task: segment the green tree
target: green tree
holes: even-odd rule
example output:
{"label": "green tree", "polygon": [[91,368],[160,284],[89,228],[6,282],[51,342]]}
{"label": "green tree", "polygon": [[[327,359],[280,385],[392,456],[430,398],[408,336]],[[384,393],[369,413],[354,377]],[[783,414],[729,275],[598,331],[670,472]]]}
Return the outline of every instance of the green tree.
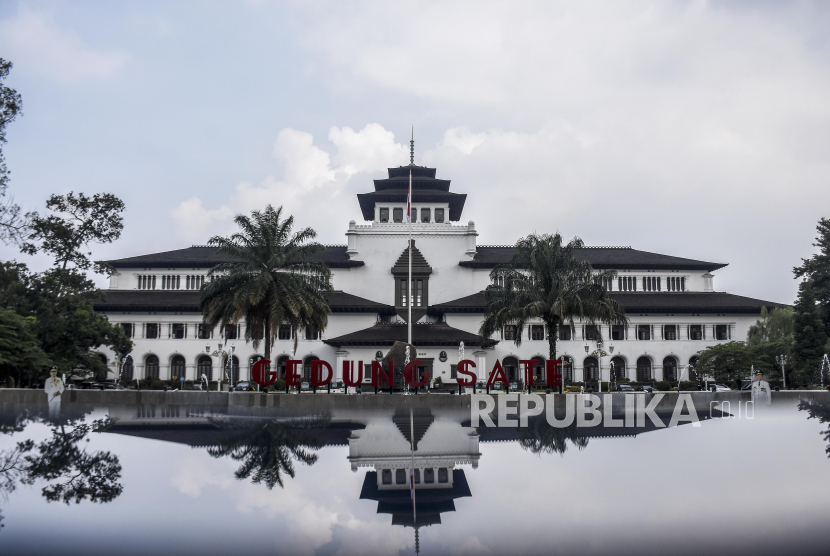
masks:
{"label": "green tree", "polygon": [[0,382],[10,383],[9,378],[13,378],[15,384],[20,384],[24,377],[30,381],[48,367],[50,360],[41,348],[36,333],[36,319],[32,317],[22,317],[12,309],[0,308]]}
{"label": "green tree", "polygon": [[756,346],[765,343],[776,342],[781,340],[792,341],[794,327],[793,320],[793,309],[789,307],[783,308],[775,308],[770,312],[766,307],[762,307],[761,313],[761,317],[755,324],[749,327],[747,342],[749,346]]}
{"label": "green tree", "polygon": [[513,258],[509,264],[497,266],[491,273],[492,284],[485,291],[485,317],[478,334],[489,339],[496,331],[508,326],[515,326],[515,345],[521,345],[524,328],[530,319],[540,319],[544,324],[549,344],[549,359],[556,359],[556,344],[560,326],[566,325],[573,328],[575,320],[582,319],[590,323],[628,324],[624,310],[608,293],[603,284],[615,276],[613,270],[595,273],[589,262],[576,259],[575,250],[584,246],[579,237],[564,245],[560,234],[550,235],[531,235],[518,241]]}
{"label": "green tree", "polygon": [[0,263],[0,306],[15,311],[19,316],[34,317],[33,327],[39,347],[46,355],[50,364],[57,365],[61,370],[86,376],[92,375],[102,378],[106,376],[107,368],[94,351],[102,346],[108,346],[121,358],[132,350],[132,342],[125,335],[121,327],[111,324],[106,317],[95,312],[93,304],[103,293],[86,277],[73,269],[65,270],[53,269],[43,273],[29,273],[25,266],[18,263]]}
{"label": "green tree", "polygon": [[819,382],[818,372],[824,353],[827,337],[824,326],[820,318],[821,310],[816,302],[811,281],[805,280],[800,284],[798,297],[794,309],[794,334],[793,357],[794,369],[797,380],[803,384],[807,385]]}
{"label": "green tree", "polygon": [[737,341],[732,341],[710,347],[700,352],[695,370],[702,375],[712,377],[716,382],[729,384],[736,383],[740,384],[741,380],[747,379],[750,375],[752,366],[762,369],[764,364],[757,356],[753,349],[743,342]]}
{"label": "green tree", "polygon": [[[2,150],[2,145],[7,142],[6,135],[6,126],[15,120],[18,114],[22,114],[22,98],[17,91],[3,84],[13,66],[11,62],[0,58],[0,200],[6,196],[9,180],[9,173]],[[21,209],[10,199],[0,202],[0,240],[5,243],[18,242],[23,238],[27,222],[25,217],[21,216]]]}
{"label": "green tree", "polygon": [[816,228],[818,232],[817,241],[813,245],[819,248],[819,253],[815,254],[809,259],[802,259],[802,265],[793,269],[796,278],[802,278],[809,283],[811,290],[820,311],[818,316],[823,324],[825,336],[830,337],[830,219],[821,218]]}
{"label": "green tree", "polygon": [[304,329],[323,329],[327,323],[329,308],[324,294],[331,291],[329,268],[323,263],[313,261],[313,255],[322,249],[322,245],[315,242],[316,232],[309,227],[293,233],[294,216],[282,220],[282,207],[275,209],[269,204],[263,211],[252,211],[251,216],[237,215],[235,221],[241,231],[228,237],[214,236],[208,244],[217,247],[219,252],[234,257],[235,261],[218,265],[209,271],[210,280],[203,291],[201,306],[205,323],[211,327],[236,323],[244,319],[246,326],[246,341],[252,341],[255,348],[265,339],[264,355],[269,361],[272,345],[277,336],[280,325],[289,323],[297,331]]}
{"label": "green tree", "polygon": [[93,267],[96,273],[109,274],[111,270],[105,263],[94,262],[90,259],[91,253],[87,251],[89,243],[109,243],[119,238],[123,227],[123,217],[124,203],[116,196],[108,193],[98,194],[88,197],[82,193],[76,194],[72,192],[65,195],[52,195],[47,201],[46,206],[53,213],[43,216],[36,213],[31,214],[31,233],[22,250],[28,254],[44,252],[54,257],[54,267],[64,270],[72,268],[85,271]]}

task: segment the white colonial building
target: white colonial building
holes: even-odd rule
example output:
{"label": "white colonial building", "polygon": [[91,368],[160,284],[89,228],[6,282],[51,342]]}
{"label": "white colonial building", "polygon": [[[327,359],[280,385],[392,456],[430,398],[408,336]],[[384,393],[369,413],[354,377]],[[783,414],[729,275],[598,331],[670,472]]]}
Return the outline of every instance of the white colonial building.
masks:
{"label": "white colonial building", "polygon": [[[475,223],[460,223],[467,195],[450,191],[450,181],[436,178],[436,169],[411,165],[388,169],[388,178],[375,180],[373,192],[357,195],[362,223],[348,222],[346,245],[328,245],[317,257],[331,268],[334,292],[329,299],[331,313],[325,331],[293,330],[285,325],[271,352],[281,373],[288,358],[302,360],[308,378],[312,359],[328,360],[340,380],[343,360],[367,363],[386,353],[395,340],[406,341],[407,224],[404,218],[410,170],[413,177],[413,237],[414,241],[412,299],[413,341],[426,370],[446,383],[454,381],[460,341],[465,343],[465,358],[475,360],[479,380],[484,380],[498,358],[512,381],[520,378],[519,360],[535,359],[537,376],[542,371],[549,348],[541,321],[527,328],[520,347],[516,346],[509,329],[484,342],[476,335],[483,318],[485,288],[496,265],[510,261],[514,247],[478,245]],[[781,305],[714,290],[713,272],[727,265],[641,251],[626,247],[588,247],[577,253],[597,270],[615,269],[619,277],[608,286],[614,298],[625,308],[631,323],[627,326],[593,328],[582,323],[560,332],[557,354],[570,361],[564,372],[571,382],[597,381],[599,364],[594,354],[600,334],[607,354],[601,361],[602,380],[608,380],[611,372],[634,381],[677,380],[701,349],[722,342],[745,339],[749,326],[755,323],[763,306],[770,308]],[[136,344],[124,371],[125,378],[195,379],[205,373],[214,382],[222,377],[219,358],[211,355],[219,343],[234,347],[233,380],[249,380],[251,366],[263,353],[244,341],[243,324],[212,330],[203,327],[199,306],[200,290],[211,267],[228,259],[207,246],[195,247],[110,261],[115,270],[104,300],[95,306],[113,322],[121,324]],[[105,353],[114,375],[117,367],[112,353]],[[293,353],[295,334],[299,334],[297,352]]]}

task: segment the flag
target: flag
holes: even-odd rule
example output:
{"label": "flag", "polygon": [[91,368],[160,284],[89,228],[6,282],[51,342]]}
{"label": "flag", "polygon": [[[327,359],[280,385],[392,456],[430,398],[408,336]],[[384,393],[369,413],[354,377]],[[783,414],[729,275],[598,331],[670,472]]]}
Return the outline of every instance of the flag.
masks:
{"label": "flag", "polygon": [[407,200],[407,209],[406,214],[407,222],[411,224],[411,201],[412,179],[412,174],[410,168],[409,179],[409,184]]}

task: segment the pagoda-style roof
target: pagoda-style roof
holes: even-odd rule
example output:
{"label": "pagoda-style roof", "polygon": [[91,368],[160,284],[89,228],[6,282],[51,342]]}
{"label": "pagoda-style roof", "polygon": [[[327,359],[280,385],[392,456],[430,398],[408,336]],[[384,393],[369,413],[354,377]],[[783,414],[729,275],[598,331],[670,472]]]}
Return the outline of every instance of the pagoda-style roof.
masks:
{"label": "pagoda-style roof", "polygon": [[395,168],[388,168],[388,178],[374,180],[375,191],[382,191],[399,189],[408,190],[410,173],[412,174],[412,187],[413,191],[426,190],[437,190],[447,192],[450,188],[450,180],[436,179],[436,169],[413,165],[411,166],[403,166]]}
{"label": "pagoda-style roof", "polygon": [[[755,299],[723,292],[611,292],[611,297],[623,307],[627,314],[664,314],[687,313],[700,314],[723,313],[736,314],[760,314],[762,306],[770,309],[788,307],[783,304]],[[430,306],[427,313],[433,316],[440,316],[446,313],[483,313],[485,308],[485,292],[481,291],[455,300]]]}
{"label": "pagoda-style roof", "polygon": [[472,496],[464,471],[460,469],[452,469],[453,479],[451,488],[416,488],[416,497],[415,504],[417,512],[417,524],[413,512],[413,507],[409,488],[399,489],[379,489],[377,483],[377,472],[373,471],[366,473],[360,495],[360,499],[366,499],[378,502],[377,513],[384,513],[393,515],[392,524],[408,526],[424,526],[441,523],[440,514],[446,512],[455,511],[454,500],[458,498]]}
{"label": "pagoda-style roof", "polygon": [[[412,344],[418,347],[450,346],[455,348],[462,340],[466,346],[481,347],[491,347],[499,342],[495,340],[487,339],[483,341],[478,335],[454,328],[444,323],[414,323],[412,327]],[[396,341],[407,342],[407,324],[389,323],[379,323],[372,327],[333,338],[323,340],[324,343],[335,347],[358,346],[392,346]]]}
{"label": "pagoda-style roof", "polygon": [[[411,240],[412,244],[412,266],[413,276],[424,276],[432,274],[432,269],[423,255],[415,245],[415,240]],[[405,247],[399,258],[390,271],[395,275],[404,274],[408,274],[409,264],[409,249]]]}
{"label": "pagoda-style roof", "polygon": [[[575,258],[587,261],[596,269],[657,270],[680,270],[713,271],[727,266],[727,264],[695,260],[637,250],[630,247],[588,247],[575,250]],[[470,268],[493,268],[501,264],[506,264],[510,262],[515,252],[515,246],[478,246],[476,254],[472,260],[460,261],[459,266]]]}
{"label": "pagoda-style roof", "polygon": [[[207,246],[192,246],[192,247],[157,253],[107,261],[113,268],[210,268],[219,264],[236,261],[234,257],[219,252],[216,248]],[[322,262],[331,268],[347,268],[363,266],[363,261],[350,261],[346,245],[331,245],[314,254],[308,261],[313,262]]]}
{"label": "pagoda-style roof", "polygon": [[[449,207],[449,221],[455,221],[460,220],[466,199],[466,194],[461,194],[437,190],[413,190],[412,197],[412,203],[447,203]],[[398,203],[407,203],[407,189],[390,189],[388,190],[371,192],[357,195],[363,217],[368,221],[373,221],[375,216],[374,208],[377,203],[389,202]]]}
{"label": "pagoda-style roof", "polygon": [[[199,305],[201,297],[201,290],[104,290],[104,298],[94,304],[95,310],[101,312],[142,312],[146,311],[159,312],[200,312]],[[326,294],[328,304],[333,313],[344,312],[363,312],[376,313],[382,316],[389,316],[395,313],[394,307],[366,299],[338,290]]]}

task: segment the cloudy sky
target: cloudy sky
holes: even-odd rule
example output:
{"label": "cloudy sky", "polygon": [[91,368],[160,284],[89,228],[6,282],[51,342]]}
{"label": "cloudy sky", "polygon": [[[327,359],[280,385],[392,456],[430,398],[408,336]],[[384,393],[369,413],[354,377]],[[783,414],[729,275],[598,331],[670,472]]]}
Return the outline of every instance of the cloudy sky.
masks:
{"label": "cloudy sky", "polygon": [[[16,64],[7,82],[24,96],[24,115],[9,127],[5,152],[12,174],[11,191],[26,210],[41,209],[49,193],[111,191],[126,201],[125,231],[118,243],[93,249],[97,258],[115,258],[205,243],[211,235],[230,232],[232,215],[270,204],[285,206],[301,224],[315,227],[324,243],[343,243],[348,220],[361,218],[355,193],[368,191],[387,166],[406,164],[410,126],[415,125],[417,163],[437,167],[439,177],[452,179],[452,190],[469,194],[462,221],[475,220],[482,244],[507,244],[532,231],[578,235],[591,245],[628,245],[644,250],[731,264],[717,275],[716,289],[788,303],[797,291],[790,269],[812,253],[817,219],[830,216],[830,5],[825,3],[745,2],[271,2],[3,2],[0,6],[0,56]],[[0,256],[26,260],[5,247]]]}

